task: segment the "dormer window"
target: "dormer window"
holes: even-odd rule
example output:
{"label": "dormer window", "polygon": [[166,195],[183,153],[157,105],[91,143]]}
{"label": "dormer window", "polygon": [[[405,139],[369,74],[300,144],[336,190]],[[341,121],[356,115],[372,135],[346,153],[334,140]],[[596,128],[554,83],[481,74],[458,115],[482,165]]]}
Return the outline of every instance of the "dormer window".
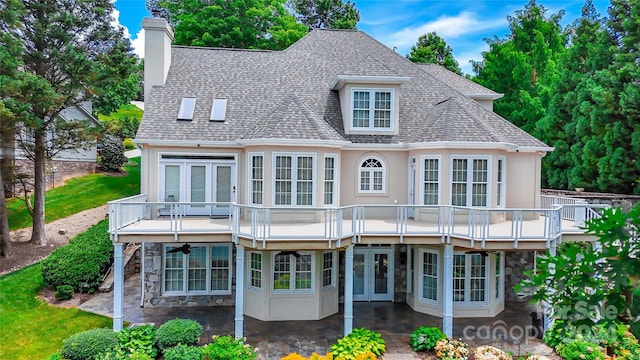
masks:
{"label": "dormer window", "polygon": [[184,120],[189,121],[193,120],[193,116],[196,102],[196,98],[194,97],[186,97],[182,99],[182,100],[177,120]]}
{"label": "dormer window", "polygon": [[371,89],[353,88],[351,96],[352,100],[351,125],[351,130],[386,131],[393,131],[395,126],[394,111],[394,99],[395,93],[394,89]]}

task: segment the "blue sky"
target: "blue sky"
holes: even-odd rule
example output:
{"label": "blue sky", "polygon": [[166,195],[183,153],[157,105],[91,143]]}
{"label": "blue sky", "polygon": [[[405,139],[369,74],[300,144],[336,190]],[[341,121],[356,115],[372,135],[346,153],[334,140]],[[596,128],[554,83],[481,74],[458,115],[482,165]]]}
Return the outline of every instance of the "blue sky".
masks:
{"label": "blue sky", "polygon": [[[356,0],[356,6],[360,12],[361,19],[357,28],[367,33],[402,55],[408,54],[420,35],[435,31],[452,47],[454,55],[465,73],[471,73],[470,60],[482,60],[481,53],[488,48],[483,39],[495,36],[502,37],[509,33],[506,17],[523,8],[528,0],[401,0],[397,1],[381,0]],[[149,15],[145,8],[145,0],[115,0],[117,21],[127,29],[137,53],[141,56],[143,36],[141,29],[142,19]],[[548,8],[548,15],[564,9],[563,25],[569,24],[579,17],[584,0],[545,0],[537,2]],[[594,0],[596,9],[605,16],[609,0]]]}

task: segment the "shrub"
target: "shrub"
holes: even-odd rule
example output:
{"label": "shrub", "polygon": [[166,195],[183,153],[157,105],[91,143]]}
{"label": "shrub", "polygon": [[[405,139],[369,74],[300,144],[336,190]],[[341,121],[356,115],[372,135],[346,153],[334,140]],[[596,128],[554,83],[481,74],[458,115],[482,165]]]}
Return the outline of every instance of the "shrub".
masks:
{"label": "shrub", "polygon": [[202,333],[202,326],[196,321],[188,319],[174,319],[168,321],[159,327],[155,337],[157,346],[162,350],[181,344],[186,345],[197,345],[199,339]]}
{"label": "shrub", "polygon": [[288,355],[281,358],[280,360],[333,360],[333,358],[332,353],[328,353],[326,356],[322,356],[314,352],[313,352],[311,356],[307,358],[295,353],[288,354]]}
{"label": "shrub", "polygon": [[139,326],[128,329],[124,329],[117,333],[120,349],[122,349],[125,354],[131,354],[136,352],[148,355],[151,359],[157,357],[157,351],[155,345],[155,338],[157,330],[153,325],[142,325],[144,326]]}
{"label": "shrub", "polygon": [[119,171],[127,159],[124,155],[124,147],[120,139],[112,135],[104,135],[102,139],[102,148],[100,156],[100,166],[103,171]]}
{"label": "shrub", "polygon": [[96,356],[93,360],[151,360],[156,359],[151,357],[147,354],[137,350],[129,353],[125,352],[123,348],[119,348],[119,349],[106,352]]}
{"label": "shrub", "polygon": [[53,354],[48,357],[48,360],[63,360],[62,356],[61,351],[59,351]]}
{"label": "shrub", "polygon": [[512,360],[512,356],[505,352],[495,347],[491,346],[480,346],[475,349],[473,353],[475,360]]}
{"label": "shrub", "polygon": [[551,359],[545,356],[533,354],[526,354],[523,359],[526,360],[551,360]]}
{"label": "shrub", "polygon": [[115,348],[118,343],[117,334],[110,329],[104,328],[99,328],[86,331],[73,335],[64,341],[61,352],[64,359],[69,360],[79,360],[92,359],[96,356],[111,350]]}
{"label": "shrub", "polygon": [[123,140],[123,145],[125,150],[132,150],[136,149],[136,144],[129,138],[127,138]]}
{"label": "shrub", "polygon": [[[202,350],[196,346],[179,344],[177,346],[169,348],[164,351],[164,360],[203,360],[204,356]],[[230,357],[226,359],[237,359],[234,357]]]}
{"label": "shrub", "polygon": [[62,285],[69,285],[76,291],[88,290],[93,291],[100,285],[103,275],[112,263],[113,245],[109,238],[108,227],[108,220],[103,220],[85,232],[80,234],[66,245],[54,250],[51,255],[43,260],[41,268],[44,282],[48,287],[56,289]]}
{"label": "shrub", "polygon": [[386,350],[386,345],[384,340],[379,333],[362,328],[356,328],[348,335],[343,338],[337,340],[336,344],[331,345],[331,352],[334,358],[343,358],[347,360],[356,359],[356,356],[361,355],[365,355],[370,352],[376,356],[381,356]]}
{"label": "shrub", "polygon": [[605,359],[605,354],[601,348],[595,343],[582,340],[574,340],[566,344],[559,344],[556,348],[556,350],[561,357],[567,360],[601,360]]}
{"label": "shrub", "polygon": [[630,331],[630,326],[615,321],[614,323],[602,324],[595,327],[596,337],[599,345],[606,349],[606,354],[617,357],[617,359],[624,360],[640,359],[640,346],[637,339]]}
{"label": "shrub", "polygon": [[440,359],[447,359],[466,360],[469,355],[468,345],[460,340],[450,339],[452,338],[447,338],[442,340],[438,341],[435,347],[436,352],[436,356]]}
{"label": "shrub", "polygon": [[74,290],[73,286],[67,285],[60,285],[56,287],[56,290],[54,294],[55,298],[61,300],[66,300],[71,298],[74,292]]}
{"label": "shrub", "polygon": [[446,338],[446,335],[437,327],[427,327],[421,326],[410,334],[409,344],[412,350],[417,352],[420,351],[429,351],[433,350],[437,342]]}
{"label": "shrub", "polygon": [[257,357],[257,353],[253,347],[244,343],[243,339],[234,339],[231,335],[225,336],[214,336],[214,342],[204,347],[203,352],[207,360],[224,360],[228,359],[247,360],[252,360]]}

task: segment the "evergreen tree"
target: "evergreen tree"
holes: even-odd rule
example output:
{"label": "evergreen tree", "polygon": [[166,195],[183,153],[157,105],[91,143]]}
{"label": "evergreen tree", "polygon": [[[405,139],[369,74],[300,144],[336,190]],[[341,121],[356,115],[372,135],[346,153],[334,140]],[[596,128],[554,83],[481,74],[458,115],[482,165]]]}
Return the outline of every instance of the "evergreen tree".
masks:
{"label": "evergreen tree", "polygon": [[346,2],[342,0],[291,0],[294,8],[295,16],[299,22],[307,26],[309,30],[318,28],[321,29],[355,29],[360,17],[359,11],[356,9],[355,4],[348,0]]}
{"label": "evergreen tree", "polygon": [[413,62],[424,63],[438,64],[457,74],[461,74],[461,70],[458,63],[453,56],[451,47],[447,45],[444,39],[439,36],[436,32],[430,32],[430,33],[422,35],[419,38],[416,45],[412,46],[410,54],[406,57]]}

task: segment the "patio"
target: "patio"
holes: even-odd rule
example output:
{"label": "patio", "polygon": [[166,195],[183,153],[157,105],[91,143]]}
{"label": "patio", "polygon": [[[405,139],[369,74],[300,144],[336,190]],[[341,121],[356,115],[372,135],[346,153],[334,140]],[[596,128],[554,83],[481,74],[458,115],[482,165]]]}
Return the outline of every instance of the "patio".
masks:
{"label": "patio", "polygon": [[[331,344],[343,336],[344,317],[341,310],[339,313],[318,321],[301,321],[269,322],[259,321],[248,316],[244,316],[244,332],[248,343],[257,348],[261,359],[279,359],[293,351],[307,357],[314,351],[320,354],[327,353]],[[547,356],[553,351],[529,333],[531,326],[530,312],[536,310],[533,306],[521,303],[507,303],[505,310],[496,318],[454,318],[453,337],[460,337],[472,347],[488,344],[510,351],[515,355],[529,352]],[[415,312],[407,304],[386,302],[355,302],[353,328],[364,327],[381,333],[387,344],[387,354],[399,356],[404,359],[411,359],[414,354],[408,346],[409,334],[420,326],[442,326],[443,319]],[[159,325],[173,318],[187,318],[199,321],[204,328],[201,344],[207,343],[213,335],[234,334],[234,307],[140,308],[140,277],[137,273],[125,281],[124,312],[125,321],[132,323],[152,323]],[[78,308],[82,310],[96,313],[111,317],[113,309],[113,292],[98,294]]]}

